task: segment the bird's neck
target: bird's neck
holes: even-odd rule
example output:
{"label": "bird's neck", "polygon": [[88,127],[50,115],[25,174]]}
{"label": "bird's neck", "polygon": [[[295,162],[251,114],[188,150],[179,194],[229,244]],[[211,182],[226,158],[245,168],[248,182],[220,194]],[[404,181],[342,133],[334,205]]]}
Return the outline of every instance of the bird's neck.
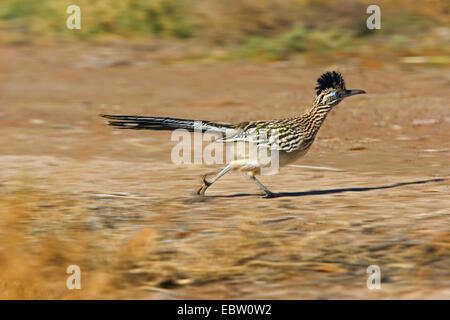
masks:
{"label": "bird's neck", "polygon": [[326,105],[314,104],[302,117],[306,126],[306,130],[311,137],[314,137],[326,118],[326,117],[331,110],[333,106],[331,105]]}

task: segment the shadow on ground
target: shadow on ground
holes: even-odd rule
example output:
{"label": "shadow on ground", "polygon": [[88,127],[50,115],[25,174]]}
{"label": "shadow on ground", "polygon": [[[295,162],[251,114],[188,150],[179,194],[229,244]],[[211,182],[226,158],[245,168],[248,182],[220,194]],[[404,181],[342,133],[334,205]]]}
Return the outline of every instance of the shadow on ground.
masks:
{"label": "shadow on ground", "polygon": [[[411,185],[421,184],[433,182],[441,182],[446,179],[438,178],[436,179],[422,180],[407,182],[403,182],[389,185],[374,187],[364,187],[342,188],[336,189],[316,190],[297,192],[283,192],[275,193],[269,198],[292,197],[297,197],[315,195],[321,195],[334,194],[348,192],[361,192],[378,190],[387,189]],[[222,195],[208,196],[214,198],[234,198],[250,196],[255,196],[258,194],[240,193],[238,194],[226,195]]]}

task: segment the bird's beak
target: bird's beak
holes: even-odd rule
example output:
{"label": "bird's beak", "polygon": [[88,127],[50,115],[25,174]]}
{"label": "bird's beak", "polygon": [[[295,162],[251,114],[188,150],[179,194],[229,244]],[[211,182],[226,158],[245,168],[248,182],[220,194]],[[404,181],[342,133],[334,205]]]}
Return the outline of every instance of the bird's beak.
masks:
{"label": "bird's beak", "polygon": [[348,97],[354,95],[360,94],[364,94],[367,93],[363,90],[356,89],[352,90],[346,90],[344,96],[344,97]]}

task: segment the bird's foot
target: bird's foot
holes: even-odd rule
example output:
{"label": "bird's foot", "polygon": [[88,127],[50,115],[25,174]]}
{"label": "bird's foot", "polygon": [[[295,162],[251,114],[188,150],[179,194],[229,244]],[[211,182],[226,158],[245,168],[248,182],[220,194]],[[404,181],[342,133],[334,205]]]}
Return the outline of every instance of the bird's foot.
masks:
{"label": "bird's foot", "polygon": [[205,193],[207,189],[212,183],[207,180],[207,174],[205,175],[203,175],[202,178],[203,185],[200,187],[196,193],[198,195],[204,196]]}
{"label": "bird's foot", "polygon": [[204,196],[206,191],[208,187],[208,185],[204,184],[196,191],[196,193],[197,195]]}
{"label": "bird's foot", "polygon": [[205,190],[204,186],[203,185],[194,193],[197,195],[204,196]]}
{"label": "bird's foot", "polygon": [[206,187],[207,189],[212,183],[207,180],[207,174],[206,174],[202,176],[202,180],[203,184],[202,188],[204,187],[206,191]]}

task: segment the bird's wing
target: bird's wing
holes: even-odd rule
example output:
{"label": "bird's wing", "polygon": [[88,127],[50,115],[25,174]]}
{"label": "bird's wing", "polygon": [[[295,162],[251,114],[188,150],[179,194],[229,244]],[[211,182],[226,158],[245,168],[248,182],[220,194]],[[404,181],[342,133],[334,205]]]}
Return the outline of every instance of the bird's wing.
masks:
{"label": "bird's wing", "polygon": [[296,149],[301,142],[303,129],[299,126],[293,125],[288,118],[287,120],[263,121],[247,122],[237,125],[233,133],[221,139],[216,141],[221,142],[241,142],[254,143],[261,147],[268,147],[273,150],[284,151],[290,152]]}

